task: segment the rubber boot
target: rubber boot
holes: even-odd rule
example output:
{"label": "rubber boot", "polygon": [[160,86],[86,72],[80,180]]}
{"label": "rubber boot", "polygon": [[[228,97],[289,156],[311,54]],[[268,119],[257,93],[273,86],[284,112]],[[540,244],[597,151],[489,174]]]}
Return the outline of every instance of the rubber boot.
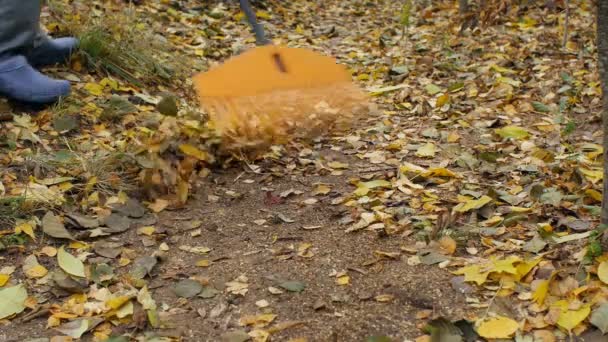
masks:
{"label": "rubber boot", "polygon": [[28,62],[35,67],[40,67],[57,64],[58,63],[65,63],[69,61],[71,54],[75,51],[78,46],[78,40],[72,37],[68,37],[53,39],[41,33],[42,37],[35,43],[33,47],[26,55]]}
{"label": "rubber boot", "polygon": [[54,102],[60,98],[69,95],[70,91],[70,85],[69,81],[61,80],[56,80],[42,74],[29,64],[27,60],[24,56],[18,55],[17,56],[5,57],[0,60],[0,94],[15,100],[28,103],[41,104],[46,104]]}

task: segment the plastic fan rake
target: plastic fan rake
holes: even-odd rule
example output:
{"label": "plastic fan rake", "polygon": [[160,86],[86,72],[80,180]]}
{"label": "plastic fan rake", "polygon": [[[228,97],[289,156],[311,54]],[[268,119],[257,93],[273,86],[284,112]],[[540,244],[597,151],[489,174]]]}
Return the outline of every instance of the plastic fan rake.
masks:
{"label": "plastic fan rake", "polygon": [[309,136],[323,130],[339,122],[348,122],[353,114],[354,109],[362,104],[366,98],[363,92],[353,83],[349,71],[332,58],[308,49],[272,45],[266,38],[262,27],[258,22],[247,0],[240,0],[241,7],[256,36],[257,47],[231,58],[224,63],[194,77],[194,84],[202,107],[209,114],[211,126],[225,139],[224,143],[240,147],[253,146],[266,143],[281,143],[295,136]]}

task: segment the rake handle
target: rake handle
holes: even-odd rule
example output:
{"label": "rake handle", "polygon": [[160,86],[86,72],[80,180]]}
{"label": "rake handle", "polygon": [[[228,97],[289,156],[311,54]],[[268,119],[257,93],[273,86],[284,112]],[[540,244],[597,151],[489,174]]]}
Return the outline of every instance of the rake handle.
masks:
{"label": "rake handle", "polygon": [[263,27],[256,19],[256,15],[251,6],[248,0],[240,0],[240,6],[246,17],[249,24],[252,28],[254,32],[256,39],[256,45],[268,45],[272,42],[266,38]]}

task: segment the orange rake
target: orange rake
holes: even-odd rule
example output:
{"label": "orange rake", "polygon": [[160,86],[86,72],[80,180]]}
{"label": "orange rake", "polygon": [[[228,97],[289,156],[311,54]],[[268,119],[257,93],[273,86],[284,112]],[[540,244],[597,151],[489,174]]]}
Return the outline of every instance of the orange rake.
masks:
{"label": "orange rake", "polygon": [[334,59],[306,49],[271,45],[264,35],[263,29],[257,21],[247,0],[240,0],[241,7],[254,31],[258,47],[245,52],[206,72],[195,75],[194,84],[202,107],[209,115],[211,125],[223,139],[224,148],[257,148],[277,143],[284,143],[293,138],[315,136],[329,129],[341,127],[353,121],[356,110],[366,103],[366,94],[354,84],[348,70]]}

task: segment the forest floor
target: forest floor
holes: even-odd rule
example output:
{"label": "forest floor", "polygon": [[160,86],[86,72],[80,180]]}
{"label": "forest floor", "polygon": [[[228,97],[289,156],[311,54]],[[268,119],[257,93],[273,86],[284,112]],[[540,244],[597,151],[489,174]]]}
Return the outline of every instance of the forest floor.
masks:
{"label": "forest floor", "polygon": [[[564,8],[532,8],[486,9],[493,22],[461,33],[455,1],[435,2],[405,10],[401,1],[330,1],[253,2],[271,38],[278,43],[315,49],[350,67],[356,83],[371,93],[375,109],[347,134],[326,135],[311,142],[296,142],[274,147],[257,160],[219,160],[206,132],[192,138],[201,119],[190,76],[253,46],[253,37],[234,2],[148,1],[131,6],[119,1],[55,1],[42,13],[45,26],[56,35],[79,31],[88,60],[79,53],[68,65],[46,69],[49,74],[73,81],[72,97],[50,108],[34,109],[0,99],[0,341],[134,340],[147,341],[470,341],[493,339],[548,342],[578,336],[587,341],[605,341],[608,321],[608,254],[601,249],[598,218],[601,193],[600,89],[595,59],[594,13],[588,0],[571,3],[567,44],[562,47]],[[183,173],[185,154],[199,156],[185,205],[175,205],[174,196],[162,197],[160,187],[177,193],[167,171],[142,180],[140,171],[159,160]],[[178,116],[163,116],[157,104],[166,93],[175,94],[179,108]],[[109,53],[91,57],[95,40],[104,40]],[[180,142],[196,145],[186,154]]]}

